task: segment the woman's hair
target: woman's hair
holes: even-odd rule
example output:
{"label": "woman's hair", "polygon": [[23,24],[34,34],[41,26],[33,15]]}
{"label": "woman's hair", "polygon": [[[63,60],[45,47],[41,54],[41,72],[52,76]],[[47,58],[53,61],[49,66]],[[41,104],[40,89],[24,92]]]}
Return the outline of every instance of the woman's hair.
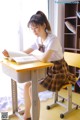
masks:
{"label": "woman's hair", "polygon": [[46,25],[46,29],[47,31],[51,31],[51,28],[46,16],[42,11],[37,11],[36,14],[32,15],[28,23],[28,28],[31,24],[42,25],[45,23]]}

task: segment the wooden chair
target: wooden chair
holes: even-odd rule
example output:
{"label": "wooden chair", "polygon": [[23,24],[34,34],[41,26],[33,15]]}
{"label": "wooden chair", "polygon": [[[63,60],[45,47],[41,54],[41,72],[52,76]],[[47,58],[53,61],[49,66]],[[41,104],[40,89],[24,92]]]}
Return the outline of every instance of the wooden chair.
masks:
{"label": "wooden chair", "polygon": [[[58,91],[54,92],[54,103],[50,105],[47,106],[47,108],[48,110],[52,108],[57,105],[57,104],[62,106],[66,108],[66,112],[60,114],[60,118],[65,118],[63,117],[72,111],[76,109],[78,109],[78,105],[73,103],[72,100],[72,85],[70,84],[66,84],[68,85],[65,85],[61,88],[67,88],[68,94],[67,100],[67,104],[65,104],[63,103],[65,98],[62,97],[64,99],[58,100],[58,97],[60,97],[58,94]],[[64,53],[64,58],[68,64],[70,66],[80,68],[80,54],[79,53],[65,52]]]}

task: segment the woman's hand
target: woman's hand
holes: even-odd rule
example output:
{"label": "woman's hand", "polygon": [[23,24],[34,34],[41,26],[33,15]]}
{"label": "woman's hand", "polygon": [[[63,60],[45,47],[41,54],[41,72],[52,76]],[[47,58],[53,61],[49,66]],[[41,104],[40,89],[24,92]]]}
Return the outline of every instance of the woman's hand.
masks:
{"label": "woman's hand", "polygon": [[1,53],[6,57],[9,57],[9,54],[7,50],[5,50]]}

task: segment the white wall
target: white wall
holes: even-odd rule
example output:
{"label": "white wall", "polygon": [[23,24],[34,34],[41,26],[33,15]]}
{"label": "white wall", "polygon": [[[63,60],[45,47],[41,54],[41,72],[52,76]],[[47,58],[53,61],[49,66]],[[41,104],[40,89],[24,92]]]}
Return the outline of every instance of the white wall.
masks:
{"label": "white wall", "polygon": [[63,49],[64,45],[64,4],[59,4],[58,7],[58,25],[57,29],[58,39],[60,39],[62,46]]}
{"label": "white wall", "polygon": [[63,39],[64,34],[63,36],[64,30],[64,25],[63,27],[64,23],[64,4],[59,4],[54,1],[56,0],[52,1],[54,0],[49,0],[49,19],[52,29],[53,34],[55,34],[58,38],[60,41],[63,47],[63,41],[64,37]]}
{"label": "white wall", "polygon": [[49,20],[52,30],[52,31],[56,36],[57,34],[57,21],[58,13],[57,15],[58,11],[58,7],[57,4],[54,3],[54,0],[49,0]]}

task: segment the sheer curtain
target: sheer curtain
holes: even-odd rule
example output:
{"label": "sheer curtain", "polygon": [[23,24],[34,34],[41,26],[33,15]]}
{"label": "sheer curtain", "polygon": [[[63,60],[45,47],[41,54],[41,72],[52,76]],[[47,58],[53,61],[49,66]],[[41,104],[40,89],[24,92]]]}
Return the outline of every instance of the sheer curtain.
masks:
{"label": "sheer curtain", "polygon": [[[21,50],[25,49],[34,41],[35,37],[29,30],[27,27],[27,23],[32,14],[35,14],[38,10],[42,10],[48,17],[48,0],[28,0],[30,1],[24,0],[0,0],[0,57],[2,56],[1,53],[3,49],[12,50]],[[9,77],[3,73],[1,69],[1,64],[0,66],[0,111],[6,109],[11,106],[11,82],[10,77]],[[18,97],[19,97],[19,102],[20,104],[24,101],[21,102],[22,91],[23,89],[23,84],[18,84],[18,89],[19,93],[20,93]]]}

